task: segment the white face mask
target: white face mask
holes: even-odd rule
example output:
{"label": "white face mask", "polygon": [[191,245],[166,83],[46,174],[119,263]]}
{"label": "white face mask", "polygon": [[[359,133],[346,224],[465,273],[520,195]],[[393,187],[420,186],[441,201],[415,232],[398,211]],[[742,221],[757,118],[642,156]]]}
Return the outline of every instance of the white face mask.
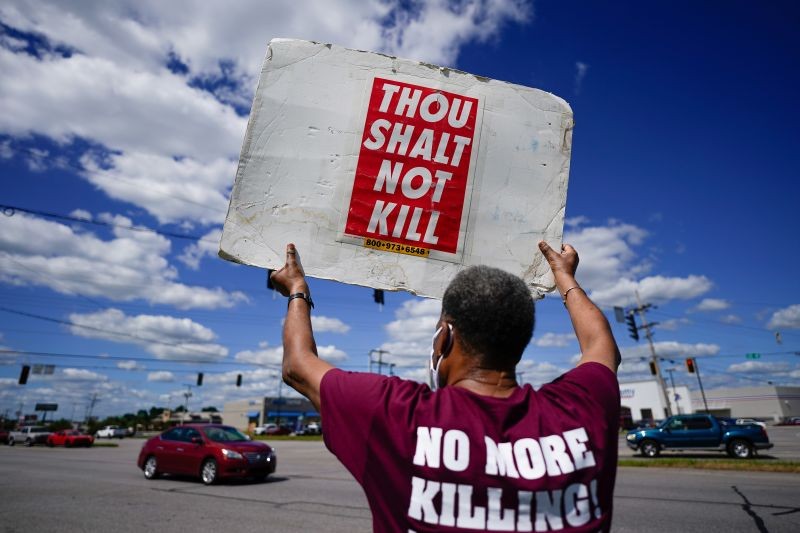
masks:
{"label": "white face mask", "polygon": [[[439,389],[439,368],[444,357],[444,354],[439,354],[439,358],[435,366],[434,365],[433,360],[435,353],[434,345],[437,337],[442,331],[442,327],[439,327],[433,335],[429,370],[431,383],[431,388],[434,392]],[[452,327],[448,325],[450,328],[450,333],[452,336]]]}

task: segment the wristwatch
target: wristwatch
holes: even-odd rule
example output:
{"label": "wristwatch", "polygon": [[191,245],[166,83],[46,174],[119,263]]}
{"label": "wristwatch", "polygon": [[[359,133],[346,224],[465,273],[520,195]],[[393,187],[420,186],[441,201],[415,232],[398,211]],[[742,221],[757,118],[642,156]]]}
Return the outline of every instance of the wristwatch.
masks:
{"label": "wristwatch", "polygon": [[312,310],[314,308],[314,304],[309,294],[299,292],[297,293],[293,293],[288,296],[288,301],[287,305],[293,300],[298,298],[302,299],[306,301]]}

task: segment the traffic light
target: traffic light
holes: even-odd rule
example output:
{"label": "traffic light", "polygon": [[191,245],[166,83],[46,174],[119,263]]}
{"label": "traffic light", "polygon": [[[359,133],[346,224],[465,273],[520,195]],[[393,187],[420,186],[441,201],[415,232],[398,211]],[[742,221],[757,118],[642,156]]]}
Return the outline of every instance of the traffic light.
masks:
{"label": "traffic light", "polygon": [[650,361],[649,363],[650,371],[652,375],[657,375],[657,370],[655,361]]}
{"label": "traffic light", "polygon": [[693,358],[687,358],[685,362],[686,364],[686,368],[688,373],[694,373],[696,372],[695,367],[695,362]]}
{"label": "traffic light", "polygon": [[373,295],[374,302],[378,304],[383,305],[384,303],[384,291],[379,289],[375,289]]}
{"label": "traffic light", "polygon": [[634,315],[631,311],[626,317],[626,322],[630,333],[630,337],[637,341],[639,340],[638,328],[636,324]]}
{"label": "traffic light", "polygon": [[242,375],[238,373],[236,381],[236,385],[237,387],[241,387],[242,381]]}
{"label": "traffic light", "polygon": [[202,386],[204,373],[203,375],[202,371],[201,373],[199,373],[198,372],[196,385],[199,387],[200,386]]}
{"label": "traffic light", "polygon": [[30,366],[28,365],[23,365],[21,369],[21,371],[18,382],[19,385],[25,385],[27,382],[30,371]]}

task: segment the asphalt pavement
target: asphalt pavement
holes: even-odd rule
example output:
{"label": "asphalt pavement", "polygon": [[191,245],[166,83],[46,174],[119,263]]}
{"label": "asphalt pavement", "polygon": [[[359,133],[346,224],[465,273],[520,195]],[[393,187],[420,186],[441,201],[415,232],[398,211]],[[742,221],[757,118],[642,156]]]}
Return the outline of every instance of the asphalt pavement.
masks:
{"label": "asphalt pavement", "polygon": [[[0,532],[83,532],[110,531],[121,533],[153,530],[171,532],[231,531],[244,532],[304,532],[347,533],[371,531],[371,516],[361,489],[320,442],[275,441],[279,470],[265,482],[235,482],[206,487],[199,480],[166,478],[146,481],[135,463],[142,439],[124,439],[117,448],[97,447],[86,449],[0,447]],[[701,531],[705,533],[738,531],[800,532],[800,476],[793,474],[711,471],[652,468],[619,468],[615,500],[614,531],[631,532]],[[800,442],[800,428],[784,435],[789,443]],[[772,432],[769,437],[783,439]]]}

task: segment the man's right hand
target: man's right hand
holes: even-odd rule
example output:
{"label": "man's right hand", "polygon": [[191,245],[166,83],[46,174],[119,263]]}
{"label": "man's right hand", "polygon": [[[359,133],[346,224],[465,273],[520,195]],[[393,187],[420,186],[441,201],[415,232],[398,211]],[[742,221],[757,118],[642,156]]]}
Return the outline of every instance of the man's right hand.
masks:
{"label": "man's right hand", "polygon": [[282,268],[272,273],[270,278],[275,288],[284,296],[300,292],[308,294],[309,290],[301,264],[297,257],[298,253],[294,244],[288,243],[286,250],[286,263]]}

